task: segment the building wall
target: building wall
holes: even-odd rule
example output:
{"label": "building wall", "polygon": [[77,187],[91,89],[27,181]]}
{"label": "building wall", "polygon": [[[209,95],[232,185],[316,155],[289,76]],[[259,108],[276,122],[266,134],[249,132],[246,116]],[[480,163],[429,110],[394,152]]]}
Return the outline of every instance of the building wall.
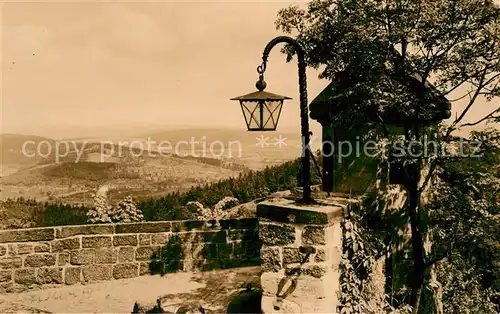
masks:
{"label": "building wall", "polygon": [[215,221],[173,221],[120,224],[106,224],[8,230],[0,231],[0,293],[19,292],[40,286],[65,285],[128,278],[151,274],[161,274],[177,271],[208,270],[212,269],[256,265],[260,264],[260,244],[258,236],[258,223],[256,218],[246,218]]}

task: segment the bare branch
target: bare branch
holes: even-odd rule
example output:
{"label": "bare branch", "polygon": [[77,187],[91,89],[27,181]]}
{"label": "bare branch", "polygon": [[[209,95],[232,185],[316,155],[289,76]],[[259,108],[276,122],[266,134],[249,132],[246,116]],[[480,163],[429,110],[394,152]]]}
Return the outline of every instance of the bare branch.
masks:
{"label": "bare branch", "polygon": [[[490,66],[486,66],[484,69],[480,79],[479,78],[479,83],[475,93],[474,94],[471,98],[467,106],[466,107],[459,116],[455,120],[450,128],[450,129],[454,127],[460,122],[470,109],[475,102],[483,86],[486,74]],[[451,133],[450,131],[447,135]]]}
{"label": "bare branch", "polygon": [[456,102],[461,100],[464,99],[464,98],[469,96],[470,99],[470,94],[475,90],[471,90],[469,91],[464,95],[456,99],[450,100],[448,101],[452,102]]}
{"label": "bare branch", "polygon": [[386,137],[390,136],[389,135],[389,132],[385,123],[383,119],[379,113],[377,113],[377,117],[379,121],[380,122],[383,129],[384,135]]}
{"label": "bare branch", "polygon": [[[443,96],[446,96],[461,86],[469,80],[469,79],[474,76],[468,76],[461,81],[452,88],[449,90],[443,93]],[[444,82],[439,86],[437,87],[441,87],[441,86],[446,84],[449,81]]]}
{"label": "bare branch", "polygon": [[500,113],[500,107],[498,108],[481,119],[473,123],[469,123],[461,124],[460,127],[473,126],[474,126],[486,120],[500,118],[500,115],[495,116],[494,114],[496,113]]}

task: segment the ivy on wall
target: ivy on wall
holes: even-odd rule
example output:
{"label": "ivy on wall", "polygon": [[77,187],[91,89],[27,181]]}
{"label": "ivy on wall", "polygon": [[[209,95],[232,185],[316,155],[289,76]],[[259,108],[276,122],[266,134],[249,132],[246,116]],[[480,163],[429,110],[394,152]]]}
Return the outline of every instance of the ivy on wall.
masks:
{"label": "ivy on wall", "polygon": [[349,209],[345,214],[342,221],[342,231],[343,243],[340,267],[340,294],[341,314],[404,314],[411,313],[411,308],[407,307],[396,309],[391,306],[388,302],[385,294],[378,294],[373,287],[375,283],[373,273],[374,267],[378,258],[386,252],[381,242],[374,233],[363,227],[363,222],[366,218],[365,216],[369,211],[357,209]]}

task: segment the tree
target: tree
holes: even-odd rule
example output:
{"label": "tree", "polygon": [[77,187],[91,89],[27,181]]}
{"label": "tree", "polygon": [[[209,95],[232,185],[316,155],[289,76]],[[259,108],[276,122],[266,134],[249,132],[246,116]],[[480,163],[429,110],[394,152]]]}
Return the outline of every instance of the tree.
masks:
{"label": "tree", "polygon": [[[428,112],[432,112],[431,104],[440,95],[446,96],[452,103],[460,103],[464,108],[439,135],[441,142],[451,141],[453,132],[460,128],[474,126],[482,123],[500,120],[500,107],[495,108],[476,121],[464,123],[464,119],[473,107],[477,107],[481,98],[490,101],[500,95],[500,9],[490,0],[437,0],[433,1],[417,0],[313,0],[306,10],[293,6],[279,11],[276,27],[287,33],[295,35],[305,51],[308,65],[315,68],[324,67],[321,77],[332,79],[342,76],[348,83],[344,87],[343,99],[352,100],[342,112],[342,116],[334,118],[347,125],[364,120],[367,113],[373,113],[379,118],[374,129],[380,129],[382,137],[389,137],[383,113],[396,109],[404,113],[405,141],[422,141],[422,132]],[[425,279],[426,263],[425,243],[423,220],[426,215],[421,205],[422,195],[442,161],[442,156],[435,155],[424,158],[406,158],[405,165],[408,174],[406,187],[408,194],[407,210],[410,217],[414,266],[414,281],[412,285],[410,302],[416,314],[419,308]],[[427,93],[425,88],[430,80],[438,93]],[[294,54],[293,47],[284,47],[290,61]],[[424,160],[428,170],[422,177],[422,164]]]}
{"label": "tree", "polygon": [[136,205],[131,196],[128,196],[117,204],[115,207],[109,204],[108,196],[109,188],[106,184],[99,188],[94,197],[94,207],[87,212],[87,217],[91,223],[125,223],[143,221],[144,217],[141,210]]}
{"label": "tree", "polygon": [[464,147],[467,153],[481,154],[481,158],[455,158],[442,161],[438,171],[439,180],[434,190],[434,200],[426,205],[434,213],[430,217],[430,224],[440,227],[433,230],[433,249],[426,264],[426,269],[435,266],[439,269],[444,312],[460,312],[460,308],[466,309],[471,313],[497,313],[500,305],[500,253],[498,228],[500,224],[500,155],[500,132],[496,129],[472,133],[472,139],[481,140],[482,144],[478,151],[473,147]]}
{"label": "tree", "polygon": [[131,196],[127,196],[127,197],[118,203],[113,210],[111,214],[111,218],[113,222],[123,223],[138,222],[143,221],[144,217],[140,209],[138,209],[136,205]]}
{"label": "tree", "polygon": [[92,223],[108,223],[113,222],[110,215],[112,210],[112,206],[108,203],[108,197],[109,187],[106,185],[101,185],[97,191],[94,196],[94,207],[87,212],[88,219]]}

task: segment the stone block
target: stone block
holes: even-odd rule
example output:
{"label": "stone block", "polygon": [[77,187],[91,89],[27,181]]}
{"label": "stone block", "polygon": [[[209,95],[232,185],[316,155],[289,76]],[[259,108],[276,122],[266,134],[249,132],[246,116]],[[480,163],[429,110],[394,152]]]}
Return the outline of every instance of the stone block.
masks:
{"label": "stone block", "polygon": [[143,246],[146,245],[151,245],[151,234],[139,234],[139,245]]}
{"label": "stone block", "polygon": [[115,235],[113,238],[113,246],[137,246],[138,244],[138,236],[136,235]]}
{"label": "stone block", "polygon": [[151,244],[154,245],[163,245],[167,243],[169,238],[169,234],[167,233],[159,233],[157,234],[151,234]]}
{"label": "stone block", "polygon": [[190,220],[188,221],[175,221],[171,222],[171,231],[174,232],[178,232],[195,231],[195,230],[199,231],[204,230],[208,228],[210,228],[210,224],[208,221],[200,220]]}
{"label": "stone block", "polygon": [[34,253],[34,245],[30,243],[21,243],[17,244],[9,244],[9,254],[12,255],[25,255]]}
{"label": "stone block", "polygon": [[82,239],[82,248],[96,248],[111,247],[112,245],[112,240],[111,236],[84,236]]}
{"label": "stone block", "polygon": [[25,269],[16,269],[14,273],[14,279],[15,283],[25,285],[37,284],[36,272],[34,268],[27,268]]}
{"label": "stone block", "polygon": [[258,219],[256,218],[239,218],[237,219],[230,219],[220,220],[219,223],[222,229],[255,229],[258,225]]}
{"label": "stone block", "polygon": [[70,263],[70,253],[68,252],[65,252],[57,254],[57,265],[60,266],[64,266],[69,263]]}
{"label": "stone block", "polygon": [[13,271],[11,270],[0,270],[0,283],[3,283],[12,281],[12,277]]}
{"label": "stone block", "polygon": [[275,222],[317,225],[329,225],[333,223],[341,217],[343,210],[342,206],[331,203],[322,199],[320,204],[308,205],[297,204],[294,200],[284,199],[280,199],[278,202],[266,201],[257,204],[257,217],[267,219]]}
{"label": "stone block", "polygon": [[139,264],[135,263],[121,263],[113,266],[113,278],[118,279],[130,278],[137,277],[139,274]]}
{"label": "stone block", "polygon": [[55,232],[54,228],[33,228],[31,229],[5,230],[0,231],[0,243],[26,242],[47,241],[55,239]]}
{"label": "stone block", "polygon": [[339,290],[338,280],[331,271],[323,278],[287,276],[281,272],[277,273],[269,273],[262,273],[261,280],[261,284],[264,297],[273,298],[276,300],[277,295],[285,300],[299,305],[301,309],[301,313],[333,313],[338,301],[337,294]]}
{"label": "stone block", "polygon": [[263,272],[278,272],[282,267],[281,256],[279,248],[275,247],[265,247],[260,250],[261,266]]}
{"label": "stone block", "polygon": [[266,223],[261,222],[259,232],[259,238],[262,243],[269,246],[282,245],[287,245],[295,243],[295,227],[291,225]]}
{"label": "stone block", "polygon": [[329,270],[328,265],[323,263],[311,263],[301,264],[297,263],[295,264],[287,264],[285,271],[285,275],[290,276],[298,275],[305,276],[310,276],[316,278],[322,278]]}
{"label": "stone block", "polygon": [[41,254],[35,254],[26,256],[24,260],[24,267],[36,267],[55,266],[56,264],[56,255],[54,254],[43,253]]}
{"label": "stone block", "polygon": [[50,243],[46,242],[39,242],[41,243],[36,243],[34,246],[34,252],[37,253],[46,253],[50,252]]}
{"label": "stone block", "polygon": [[158,246],[146,246],[144,247],[140,247],[136,248],[135,255],[135,260],[138,261],[147,261],[155,257],[153,256],[155,255],[159,256],[160,252],[160,247]]}
{"label": "stone block", "polygon": [[118,253],[118,262],[122,263],[127,262],[133,262],[135,257],[135,248],[133,247],[120,247]]}
{"label": "stone block", "polygon": [[74,250],[70,252],[70,263],[73,265],[84,265],[91,264],[93,261],[95,253],[95,250],[91,249],[82,249],[80,250]]}
{"label": "stone block", "polygon": [[320,226],[305,226],[302,235],[302,244],[313,245],[325,245],[326,243],[326,231],[324,227]]}
{"label": "stone block", "polygon": [[43,267],[45,268],[38,268],[36,272],[37,282],[41,284],[61,284],[64,282],[63,279],[63,268],[54,267],[52,268],[47,268]]}
{"label": "stone block", "polygon": [[69,226],[65,226],[56,228],[56,238],[65,238],[80,235],[94,235],[113,234],[114,230],[114,225],[106,224],[102,224],[98,225],[87,225]]}
{"label": "stone block", "polygon": [[80,238],[69,238],[57,240],[52,241],[51,246],[51,251],[54,252],[61,252],[65,250],[69,250],[80,249],[81,245],[80,244]]}
{"label": "stone block", "polygon": [[116,225],[115,231],[117,234],[122,233],[150,233],[171,232],[171,222],[141,222],[139,223],[134,223],[120,224]]}
{"label": "stone block", "polygon": [[97,264],[113,264],[117,262],[118,258],[118,252],[117,248],[101,248],[95,250],[94,263]]}
{"label": "stone block", "polygon": [[6,282],[4,283],[0,283],[0,294],[13,293],[17,292],[16,291],[16,287],[14,284],[14,282]]}
{"label": "stone block", "polygon": [[208,232],[204,232],[203,235],[203,242],[208,243],[225,243],[227,240],[227,234],[225,230],[221,230],[221,231]]}
{"label": "stone block", "polygon": [[84,280],[87,282],[91,282],[104,280],[108,280],[112,279],[112,273],[113,265],[87,265],[82,267],[82,271]]}
{"label": "stone block", "polygon": [[0,258],[0,269],[13,269],[22,267],[22,258],[18,256],[13,257],[11,256],[6,256],[8,257],[4,257]]}
{"label": "stone block", "polygon": [[65,273],[64,277],[65,279],[65,283],[68,285],[72,285],[81,282],[81,268],[79,267],[66,267],[64,271]]}
{"label": "stone block", "polygon": [[139,264],[139,276],[147,275],[150,274],[150,267],[149,262],[142,262],[140,263]]}
{"label": "stone block", "polygon": [[317,262],[323,262],[327,261],[328,257],[329,257],[326,249],[324,248],[320,248],[319,250],[318,248],[314,257],[314,261]]}
{"label": "stone block", "polygon": [[307,255],[302,253],[301,253],[299,248],[291,247],[287,247],[283,248],[283,264],[285,265],[295,263],[301,263],[303,262]]}
{"label": "stone block", "polygon": [[178,238],[182,244],[193,244],[206,242],[204,240],[204,232],[198,232],[194,231],[192,232],[184,232],[177,234]]}

